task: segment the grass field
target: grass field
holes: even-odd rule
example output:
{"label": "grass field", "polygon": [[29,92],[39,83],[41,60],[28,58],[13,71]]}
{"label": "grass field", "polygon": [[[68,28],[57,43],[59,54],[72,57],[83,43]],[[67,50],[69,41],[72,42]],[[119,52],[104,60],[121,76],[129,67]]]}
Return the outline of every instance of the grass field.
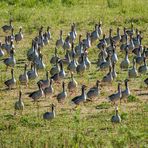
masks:
{"label": "grass field", "polygon": [[[114,112],[114,108],[106,99],[106,97],[116,91],[118,82],[127,78],[127,71],[121,71],[119,65],[124,56],[117,47],[117,49],[119,60],[116,67],[118,75],[117,80],[111,85],[101,87],[101,94],[98,100],[94,102],[90,102],[81,106],[77,110],[73,110],[69,102],[74,96],[69,96],[64,105],[58,104],[55,98],[50,98],[42,99],[39,103],[40,107],[39,112],[39,118],[37,115],[37,108],[29,98],[27,93],[36,90],[37,88],[36,82],[40,79],[45,77],[45,72],[39,72],[39,78],[36,80],[30,83],[28,88],[22,87],[25,109],[22,116],[14,116],[14,102],[18,99],[18,95],[20,87],[17,82],[16,89],[9,91],[5,89],[4,81],[10,78],[10,69],[6,73],[5,66],[3,63],[3,59],[0,59],[0,148],[17,148],[29,147],[36,148],[61,147],[95,147],[118,148],[123,147],[144,148],[148,147],[148,106],[147,102],[148,96],[148,90],[143,81],[148,75],[142,75],[135,79],[130,79],[129,86],[132,94],[129,98],[128,103],[123,103],[119,106],[119,110],[122,120],[120,124],[113,125],[110,120]],[[54,53],[55,43],[58,38],[60,29],[63,29],[64,36],[65,38],[70,30],[70,25],[74,22],[76,23],[77,33],[81,33],[84,39],[86,32],[90,32],[94,29],[94,24],[102,20],[103,24],[103,32],[108,34],[109,28],[112,27],[115,34],[117,27],[123,28],[124,26],[129,27],[132,21],[134,24],[134,28],[137,28],[142,31],[143,39],[142,44],[148,46],[148,0],[73,0],[5,0],[0,0],[0,27],[7,23],[10,17],[13,17],[14,31],[18,32],[19,25],[23,27],[24,36],[24,40],[15,45],[16,54],[15,55],[17,62],[15,69],[15,77],[18,81],[18,77],[22,72],[24,65],[27,60],[26,54],[28,49],[30,48],[32,39],[36,36],[41,25],[46,26],[51,26],[52,39],[48,45],[42,49],[44,63],[46,64],[46,71],[52,67],[49,61],[51,57]],[[96,65],[92,65],[91,70],[86,72],[82,79],[79,75],[75,77],[79,84],[78,90],[76,90],[76,94],[80,94],[80,90],[81,84],[85,84],[89,88],[94,85],[97,79],[101,80],[105,73],[96,70]],[[53,101],[56,105],[56,118],[49,122],[45,122],[42,118],[43,113],[50,109],[50,105]],[[92,62],[97,60],[98,50],[95,43],[89,50],[89,58]],[[4,41],[5,34],[0,29],[0,40]],[[54,85],[56,95],[61,90],[62,89]],[[58,52],[63,58],[64,53],[61,48]],[[69,76],[64,80],[68,83]],[[79,42],[77,37],[76,44]],[[130,62],[132,58],[130,55]]]}

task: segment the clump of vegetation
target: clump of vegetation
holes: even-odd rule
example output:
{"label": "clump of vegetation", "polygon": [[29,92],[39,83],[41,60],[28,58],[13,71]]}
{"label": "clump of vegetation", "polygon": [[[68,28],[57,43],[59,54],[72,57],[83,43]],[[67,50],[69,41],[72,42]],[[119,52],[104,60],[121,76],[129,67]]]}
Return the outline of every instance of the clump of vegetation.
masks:
{"label": "clump of vegetation", "polygon": [[128,102],[135,102],[139,101],[139,98],[135,96],[131,95],[129,95],[128,98]]}

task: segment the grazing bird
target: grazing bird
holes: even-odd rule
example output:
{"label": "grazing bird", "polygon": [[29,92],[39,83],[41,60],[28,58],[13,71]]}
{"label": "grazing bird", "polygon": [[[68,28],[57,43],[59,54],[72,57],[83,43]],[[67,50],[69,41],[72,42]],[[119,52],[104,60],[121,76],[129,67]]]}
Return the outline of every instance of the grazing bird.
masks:
{"label": "grazing bird", "polygon": [[50,81],[49,86],[44,89],[45,99],[47,95],[48,96],[51,96],[54,92],[53,85],[52,87],[53,81],[51,78]]}
{"label": "grazing bird", "polygon": [[40,84],[38,84],[38,88],[40,88],[38,90],[33,92],[30,94],[29,95],[30,98],[34,100],[34,102],[39,101],[37,100],[44,96],[44,91],[43,93],[42,85]]}
{"label": "grazing bird", "polygon": [[50,106],[52,107],[52,111],[50,112],[45,112],[43,115],[43,119],[47,120],[51,120],[55,118],[55,105],[53,104]]}
{"label": "grazing bird", "polygon": [[71,79],[68,83],[68,89],[71,93],[72,92],[76,89],[78,84],[76,80],[74,78],[73,73],[71,73]]}
{"label": "grazing bird", "polygon": [[12,30],[13,26],[12,25],[12,21],[14,20],[10,19],[9,21],[9,25],[6,25],[2,26],[3,32],[7,32],[11,30]]}
{"label": "grazing bird", "polygon": [[84,85],[83,84],[81,89],[82,91],[81,95],[75,97],[71,100],[72,102],[73,103],[77,105],[79,105],[81,103],[86,101],[87,97],[86,92],[85,94],[85,90],[86,86]]}
{"label": "grazing bird", "polygon": [[20,27],[19,31],[20,32],[16,34],[15,37],[15,41],[18,42],[22,40],[24,36],[23,35],[22,31],[22,27]]}
{"label": "grazing bird", "polygon": [[130,80],[126,79],[124,80],[125,84],[125,90],[122,91],[122,95],[121,100],[126,99],[127,99],[130,94],[131,94],[130,91],[129,87],[128,86],[128,81]]}
{"label": "grazing bird", "polygon": [[15,111],[14,115],[16,115],[16,112],[17,110],[21,112],[21,115],[24,109],[24,104],[22,100],[22,90],[20,90],[19,93],[19,100],[15,102],[15,103],[14,107]]}
{"label": "grazing bird", "polygon": [[16,64],[16,61],[14,55],[14,51],[12,49],[10,52],[10,57],[9,57],[5,59],[4,58],[4,63],[7,67],[6,68],[6,71],[8,67],[13,67],[13,69]]}
{"label": "grazing bird", "polygon": [[64,101],[67,97],[67,93],[65,87],[65,82],[63,82],[62,85],[62,90],[63,88],[62,92],[57,95],[57,100],[59,103],[64,102]]}
{"label": "grazing bird", "polygon": [[111,94],[113,95],[108,96],[108,98],[107,99],[115,104],[116,101],[120,100],[122,96],[121,85],[122,84],[118,83],[118,92]]}
{"label": "grazing bird", "polygon": [[99,85],[100,81],[98,79],[96,82],[96,86],[93,87],[89,89],[89,91],[87,93],[87,98],[90,98],[91,100],[94,99],[99,96],[100,92]]}
{"label": "grazing bird", "polygon": [[112,122],[116,123],[120,123],[121,122],[121,118],[119,114],[118,113],[118,107],[116,105],[115,110],[115,112],[116,114],[112,116],[111,121]]}
{"label": "grazing bird", "polygon": [[14,77],[14,69],[11,69],[11,74],[12,78],[7,80],[7,81],[4,82],[5,84],[9,89],[10,91],[11,89],[16,83],[16,79]]}
{"label": "grazing bird", "polygon": [[27,87],[29,79],[27,73],[27,64],[25,64],[24,69],[24,73],[19,76],[19,80],[20,84],[25,84]]}

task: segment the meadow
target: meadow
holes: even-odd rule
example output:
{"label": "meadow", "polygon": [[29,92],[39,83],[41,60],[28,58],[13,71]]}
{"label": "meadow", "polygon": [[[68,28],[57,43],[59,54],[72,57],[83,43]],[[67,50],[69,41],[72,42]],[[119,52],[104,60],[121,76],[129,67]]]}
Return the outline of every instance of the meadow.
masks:
{"label": "meadow", "polygon": [[[29,83],[29,87],[21,86],[17,83],[16,88],[10,91],[5,89],[4,81],[11,77],[10,73],[10,69],[6,73],[6,68],[3,62],[3,57],[0,61],[0,148],[25,148],[72,147],[84,147],[121,148],[128,147],[139,148],[144,148],[148,147],[148,106],[147,102],[148,96],[148,89],[144,83],[143,80],[148,77],[148,74],[140,76],[129,81],[129,86],[131,91],[131,95],[128,99],[127,103],[122,103],[119,107],[119,113],[122,120],[120,124],[112,124],[110,120],[115,111],[113,105],[107,101],[106,97],[116,91],[118,82],[122,82],[122,86],[124,87],[123,81],[127,76],[127,71],[121,71],[119,65],[124,56],[120,51],[118,46],[117,50],[120,62],[118,62],[116,68],[118,76],[116,80],[109,86],[105,86],[101,87],[101,93],[98,100],[82,105],[75,110],[68,102],[75,96],[68,96],[67,101],[63,104],[59,104],[54,97],[52,98],[43,98],[39,103],[39,117],[37,114],[37,106],[33,104],[32,100],[28,97],[28,93],[37,89],[36,81],[45,78],[45,71],[39,72],[39,76],[36,80]],[[10,18],[13,18],[14,32],[18,32],[20,25],[23,28],[24,38],[21,42],[15,45],[16,54],[15,55],[17,63],[14,72],[16,78],[18,81],[18,77],[22,72],[24,68],[24,63],[28,63],[26,55],[28,50],[31,46],[32,39],[38,34],[38,29],[43,25],[45,30],[47,26],[51,27],[52,40],[41,50],[44,56],[43,60],[46,65],[46,70],[50,69],[52,65],[49,63],[50,59],[54,53],[55,43],[59,36],[59,31],[62,29],[65,38],[70,30],[70,25],[75,22],[78,35],[81,33],[83,38],[85,38],[87,32],[93,31],[95,23],[102,21],[102,29],[104,33],[108,34],[109,28],[113,28],[114,35],[116,32],[116,28],[120,26],[121,30],[125,27],[130,28],[131,22],[133,22],[135,28],[141,30],[143,37],[142,44],[148,47],[148,0],[64,0],[0,0],[0,26],[7,24]],[[83,79],[79,74],[75,77],[79,84],[76,94],[81,94],[79,89],[83,83],[89,88],[89,87],[94,85],[97,79],[101,80],[105,73],[96,70],[96,65],[92,64],[91,69],[84,74]],[[22,89],[25,108],[23,114],[14,116],[14,102],[18,99],[19,89]],[[56,106],[56,118],[51,121],[44,121],[42,117],[43,113],[50,110],[50,104],[54,102]],[[89,58],[91,62],[97,61],[98,50],[96,47],[97,41],[89,50]],[[0,33],[0,40],[4,42],[5,33],[3,33],[1,28]],[[56,95],[62,88],[54,85]],[[64,56],[63,50],[59,48],[58,53],[60,56]],[[65,82],[68,82],[70,76],[65,78]],[[75,45],[79,42],[77,37]]]}

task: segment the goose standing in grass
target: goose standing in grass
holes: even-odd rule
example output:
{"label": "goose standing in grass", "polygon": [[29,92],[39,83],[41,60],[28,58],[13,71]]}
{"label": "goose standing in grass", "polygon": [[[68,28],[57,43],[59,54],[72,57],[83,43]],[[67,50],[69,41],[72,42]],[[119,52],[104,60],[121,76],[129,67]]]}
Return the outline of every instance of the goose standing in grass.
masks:
{"label": "goose standing in grass", "polygon": [[87,67],[86,66],[84,59],[84,55],[82,55],[82,63],[81,63],[77,66],[76,70],[78,74],[83,74],[85,71]]}
{"label": "goose standing in grass", "polygon": [[14,55],[14,51],[12,49],[10,52],[10,57],[9,57],[5,59],[4,60],[4,64],[6,65],[6,69],[9,67],[13,67],[13,69],[16,64],[16,61]]}
{"label": "goose standing in grass", "polygon": [[70,63],[68,64],[67,69],[71,72],[75,73],[76,71],[77,65],[74,55],[72,55],[72,59]]}
{"label": "goose standing in grass", "polygon": [[71,28],[71,32],[69,33],[70,37],[70,43],[74,42],[76,38],[76,34],[74,30],[75,27],[72,23]]}
{"label": "goose standing in grass", "polygon": [[73,103],[77,105],[79,105],[81,103],[86,101],[87,97],[87,96],[85,92],[86,86],[84,85],[82,85],[81,91],[82,91],[81,95],[75,97],[71,100],[72,102]]}
{"label": "goose standing in grass", "polygon": [[126,79],[124,80],[125,86],[125,90],[122,91],[122,95],[121,100],[126,99],[128,99],[128,97],[131,93],[130,94],[130,90],[128,86],[128,81],[130,80]]}
{"label": "goose standing in grass", "polygon": [[46,75],[46,79],[44,80],[40,80],[36,83],[39,85],[42,85],[42,89],[43,89],[49,86],[50,81],[49,80],[49,72],[47,70]]}
{"label": "goose standing in grass", "polygon": [[105,83],[112,83],[113,79],[112,72],[112,68],[113,67],[109,66],[109,72],[102,78],[102,82]]}
{"label": "goose standing in grass", "polygon": [[62,92],[57,95],[57,100],[59,103],[64,102],[64,101],[67,97],[67,93],[65,87],[65,82],[63,82],[62,85],[62,90],[63,88]]}
{"label": "goose standing in grass", "polygon": [[113,47],[113,52],[111,58],[112,63],[114,63],[118,62],[118,59],[116,51],[116,47],[114,45]]}
{"label": "goose standing in grass", "polygon": [[51,36],[51,32],[50,31],[51,27],[49,25],[47,28],[47,37],[49,41],[52,37]]}
{"label": "goose standing in grass", "polygon": [[91,33],[90,37],[91,39],[91,43],[95,42],[99,37],[98,28],[98,24],[95,24],[95,30]]}
{"label": "goose standing in grass", "polygon": [[132,36],[131,35],[127,45],[128,46],[128,50],[130,54],[132,51],[135,47],[134,45]]}
{"label": "goose standing in grass", "polygon": [[19,93],[19,100],[15,102],[14,108],[15,110],[14,115],[16,115],[16,111],[20,111],[21,114],[21,116],[24,109],[24,104],[22,100],[22,90],[20,90]]}
{"label": "goose standing in grass", "polygon": [[79,43],[76,47],[75,45],[76,56],[79,57],[80,57],[83,52],[83,43],[81,39],[82,37],[81,33],[79,36]]}
{"label": "goose standing in grass", "polygon": [[44,45],[48,45],[49,41],[48,37],[47,36],[47,32],[45,32],[43,36],[44,36],[43,41]]}
{"label": "goose standing in grass", "polygon": [[112,116],[111,121],[112,122],[116,123],[120,123],[121,122],[121,118],[119,114],[118,113],[118,107],[116,105],[115,110],[115,115]]}
{"label": "goose standing in grass", "polygon": [[105,39],[106,36],[105,35],[104,33],[103,38],[102,40],[101,38],[99,44],[97,44],[97,48],[102,49],[103,47],[106,48],[107,47],[107,43]]}
{"label": "goose standing in grass", "polygon": [[30,98],[33,99],[34,102],[38,101],[40,98],[44,96],[44,93],[42,88],[42,84],[38,84],[38,88],[40,88],[38,90],[33,92],[30,94],[29,95]]}
{"label": "goose standing in grass", "polygon": [[70,37],[70,36],[69,33],[65,40],[63,46],[64,51],[65,50],[69,50],[71,48]]}
{"label": "goose standing in grass", "polygon": [[131,22],[131,28],[130,29],[126,29],[126,33],[130,36],[134,35],[135,30],[134,32],[133,22]]}
{"label": "goose standing in grass", "polygon": [[23,38],[22,27],[20,27],[19,32],[19,33],[15,35],[15,41],[18,42],[22,40]]}
{"label": "goose standing in grass", "polygon": [[38,61],[36,58],[36,62],[35,60],[37,70],[44,70],[46,66],[44,62],[43,61],[43,56],[44,55],[40,54],[39,55]]}
{"label": "goose standing in grass", "polygon": [[57,60],[55,65],[50,69],[50,72],[51,76],[52,76],[60,72],[59,61],[60,60]]}
{"label": "goose standing in grass", "polygon": [[118,92],[115,93],[109,96],[108,97],[107,99],[113,103],[116,104],[114,103],[121,99],[122,96],[121,85],[122,84],[118,83]]}
{"label": "goose standing in grass", "polygon": [[141,74],[146,74],[148,71],[148,67],[146,61],[146,59],[145,56],[143,60],[144,64],[142,65],[138,68],[138,72]]}
{"label": "goose standing in grass", "polygon": [[132,68],[128,70],[128,77],[131,78],[136,78],[138,76],[138,72],[136,68],[136,62],[134,57],[133,59],[133,67]]}
{"label": "goose standing in grass", "polygon": [[124,26],[123,31],[123,35],[121,35],[121,38],[120,43],[124,44],[127,43],[127,37],[126,28]]}
{"label": "goose standing in grass", "polygon": [[58,40],[56,42],[56,47],[58,48],[63,47],[64,43],[63,36],[63,32],[64,31],[60,30],[60,36]]}
{"label": "goose standing in grass", "polygon": [[68,83],[68,89],[72,94],[73,90],[74,92],[76,88],[77,88],[78,84],[76,80],[75,81],[72,71],[71,74],[71,79]]}
{"label": "goose standing in grass", "polygon": [[117,74],[115,68],[115,63],[113,61],[112,66],[112,75],[113,79],[116,79],[117,78]]}
{"label": "goose standing in grass", "polygon": [[27,73],[27,64],[25,64],[24,69],[24,73],[19,76],[19,80],[20,84],[25,84],[27,88],[29,79]]}
{"label": "goose standing in grass", "polygon": [[141,48],[139,48],[138,53],[138,55],[136,57],[136,63],[140,65],[143,63],[144,57],[146,55],[142,56],[141,53]]}
{"label": "goose standing in grass", "polygon": [[83,39],[83,45],[84,49],[92,47],[91,46],[91,42],[90,33],[87,33],[86,35],[86,39]]}
{"label": "goose standing in grass", "polygon": [[53,81],[54,80],[50,79],[49,86],[44,89],[45,99],[46,97],[47,96],[51,96],[54,92],[53,85],[52,87],[53,83]]}
{"label": "goose standing in grass", "polygon": [[14,76],[14,69],[11,69],[11,79],[8,79],[8,80],[4,82],[6,86],[7,86],[10,91],[12,87],[16,84],[16,80]]}
{"label": "goose standing in grass", "polygon": [[2,45],[0,41],[0,57],[3,57],[5,53],[4,52],[2,49]]}
{"label": "goose standing in grass", "polygon": [[57,60],[59,60],[59,58],[57,52],[57,48],[55,48],[55,51],[53,56],[51,57],[50,62],[52,64],[56,64]]}
{"label": "goose standing in grass", "polygon": [[109,30],[109,36],[106,38],[105,39],[107,46],[109,46],[111,44],[112,34],[113,29],[111,27]]}
{"label": "goose standing in grass", "polygon": [[99,96],[100,92],[99,85],[100,81],[98,79],[96,82],[96,86],[93,87],[89,89],[89,91],[87,93],[87,98],[91,99],[92,100]]}
{"label": "goose standing in grass", "polygon": [[[91,67],[91,63],[88,57],[88,53],[85,53],[84,54],[84,59],[86,66],[87,70],[88,69]],[[86,52],[86,50],[84,51]]]}
{"label": "goose standing in grass", "polygon": [[35,63],[32,63],[31,66],[31,70],[27,72],[27,73],[29,80],[33,80],[37,78],[38,77],[38,73],[37,72]]}
{"label": "goose standing in grass", "polygon": [[43,115],[43,119],[46,120],[50,120],[54,119],[56,114],[55,113],[55,105],[53,103],[51,106],[52,111],[50,112],[45,112]]}
{"label": "goose standing in grass", "polygon": [[9,25],[6,25],[2,26],[3,32],[7,32],[11,30],[12,30],[13,26],[12,25],[12,21],[14,20],[10,19],[9,21]]}
{"label": "goose standing in grass", "polygon": [[130,64],[130,62],[128,58],[128,51],[126,47],[125,54],[125,58],[124,58],[122,62],[121,60],[120,67],[122,69],[127,70]]}
{"label": "goose standing in grass", "polygon": [[115,44],[119,43],[119,42],[121,39],[120,32],[120,28],[118,26],[117,31],[117,35],[113,36],[112,38],[115,43]]}
{"label": "goose standing in grass", "polygon": [[66,75],[63,65],[63,61],[61,60],[59,61],[60,67],[59,75],[61,79],[63,79],[67,76]]}

